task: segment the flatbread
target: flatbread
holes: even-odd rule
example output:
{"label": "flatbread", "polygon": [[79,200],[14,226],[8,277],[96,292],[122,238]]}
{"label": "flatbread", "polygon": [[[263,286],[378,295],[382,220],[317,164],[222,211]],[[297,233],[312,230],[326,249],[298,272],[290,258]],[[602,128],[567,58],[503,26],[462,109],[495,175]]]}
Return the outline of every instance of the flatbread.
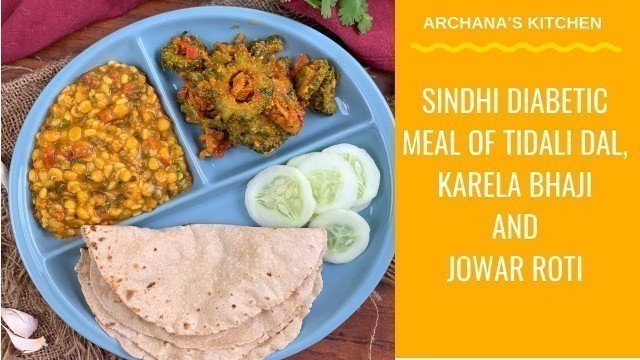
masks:
{"label": "flatbread", "polygon": [[[294,340],[299,334],[302,324],[302,318],[295,318],[289,325],[279,332],[269,340],[263,343],[251,351],[242,358],[245,360],[262,360],[274,352],[282,349]],[[156,359],[138,347],[131,341],[123,337],[117,332],[100,325],[107,334],[117,340],[125,351],[134,357],[144,360],[156,360]]]}
{"label": "flatbread", "polygon": [[302,325],[302,319],[305,316],[295,318],[289,325],[266,342],[257,347],[248,353],[243,359],[250,360],[262,360],[274,352],[284,348],[294,340],[299,335]]}
{"label": "flatbread", "polygon": [[121,336],[115,331],[106,327],[98,322],[99,326],[111,337],[117,340],[122,348],[130,355],[135,358],[143,360],[157,360],[149,354],[135,345],[132,341]]}
{"label": "flatbread", "polygon": [[[90,308],[94,314],[96,313],[95,309],[99,308],[99,304],[96,298],[92,295],[91,288],[89,284],[90,274],[90,257],[84,249],[81,249],[81,256],[79,262],[74,268],[78,274],[78,278],[81,286],[81,289]],[[144,360],[155,360],[152,356],[136,346],[133,342],[125,338],[121,338],[117,332],[104,326],[96,317],[99,326],[111,337],[116,338],[124,350],[133,357]]]}
{"label": "flatbread", "polygon": [[171,334],[149,322],[143,320],[126,306],[111,289],[101,276],[95,262],[91,261],[90,272],[90,284],[93,292],[103,309],[117,322],[124,324],[131,329],[144,335],[167,341],[181,348],[206,350],[233,347],[256,341],[270,330],[291,317],[311,295],[314,290],[314,284],[319,276],[315,272],[302,282],[301,287],[282,303],[273,307],[272,309],[263,311],[251,319],[238,326],[216,334],[200,336],[196,335],[179,335]]}
{"label": "flatbread", "polygon": [[137,358],[167,360],[177,359],[200,360],[237,360],[245,358],[256,359],[262,359],[271,353],[283,348],[297,336],[300,330],[302,320],[308,313],[312,303],[322,289],[322,279],[319,273],[316,274],[312,289],[312,293],[308,295],[293,314],[293,318],[287,319],[254,342],[232,348],[208,351],[179,348],[168,342],[141,334],[116,321],[105,310],[96,296],[91,285],[93,279],[91,272],[93,265],[90,257],[85,250],[81,250],[81,257],[76,269],[82,290],[88,303],[101,327],[111,336],[118,340],[125,351]]}
{"label": "flatbread", "polygon": [[139,349],[159,360],[172,360],[176,359],[195,360],[238,360],[242,359],[250,352],[260,346],[269,343],[276,336],[287,329],[296,320],[302,321],[302,319],[308,312],[308,307],[293,315],[293,318],[286,321],[279,325],[257,341],[232,348],[204,351],[192,349],[185,349],[176,347],[170,343],[138,333],[123,325],[117,323],[109,328],[119,333],[121,337],[131,340]]}
{"label": "flatbread", "polygon": [[189,225],[158,230],[124,226],[86,226],[82,228],[83,237],[103,277],[127,307],[143,319],[156,325],[173,334],[184,335],[209,335],[235,327],[252,317],[281,303],[291,295],[316,268],[325,250],[327,238],[325,229],[276,229],[223,225]]}

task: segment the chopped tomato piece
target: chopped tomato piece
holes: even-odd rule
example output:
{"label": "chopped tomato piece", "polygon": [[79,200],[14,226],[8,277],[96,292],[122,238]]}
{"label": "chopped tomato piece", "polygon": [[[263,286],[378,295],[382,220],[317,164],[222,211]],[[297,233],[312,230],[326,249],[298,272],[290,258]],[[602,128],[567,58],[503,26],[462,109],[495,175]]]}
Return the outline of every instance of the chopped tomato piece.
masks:
{"label": "chopped tomato piece", "polygon": [[172,164],[173,162],[171,157],[164,157],[160,156],[159,159],[161,163],[165,166],[168,166]]}
{"label": "chopped tomato piece", "polygon": [[305,54],[300,54],[296,60],[292,69],[291,72],[292,77],[295,77],[301,68],[306,65],[310,62],[308,58]]}
{"label": "chopped tomato piece", "polygon": [[43,153],[44,161],[47,167],[50,167],[54,165],[56,161],[56,151],[55,147],[51,146],[43,149]]}
{"label": "chopped tomato piece", "polygon": [[90,73],[86,73],[81,77],[81,81],[85,84],[90,88],[97,88],[101,83],[100,79],[96,76]]}
{"label": "chopped tomato piece", "polygon": [[121,81],[121,75],[117,72],[113,71],[115,72],[111,72],[107,75],[113,80],[114,83],[119,84]]}
{"label": "chopped tomato piece", "polygon": [[148,148],[151,149],[158,149],[160,146],[159,142],[156,140],[152,138],[148,138],[146,142]]}
{"label": "chopped tomato piece", "polygon": [[184,38],[180,38],[175,42],[178,44],[179,48],[179,52],[183,54],[186,52],[186,47],[190,46],[191,44],[190,38],[186,37],[182,37]]}
{"label": "chopped tomato piece", "polygon": [[79,158],[83,158],[88,156],[88,155],[92,154],[93,150],[90,146],[82,145],[73,145],[72,147],[71,145],[71,150],[73,157]]}
{"label": "chopped tomato piece", "polygon": [[178,39],[177,43],[179,47],[179,53],[183,55],[188,59],[193,60],[191,59],[196,59],[200,54],[200,50],[195,46],[191,44],[190,38],[183,38],[179,40]]}
{"label": "chopped tomato piece", "polygon": [[128,99],[139,99],[141,95],[141,90],[139,85],[134,83],[126,83],[123,87],[123,91],[125,95]]}
{"label": "chopped tomato piece", "polygon": [[99,119],[103,122],[107,123],[112,121],[115,120],[115,117],[111,109],[106,108],[102,110],[97,114],[97,115]]}
{"label": "chopped tomato piece", "polygon": [[186,58],[191,60],[194,59],[198,58],[200,52],[198,48],[194,46],[190,46],[186,48],[185,55]]}

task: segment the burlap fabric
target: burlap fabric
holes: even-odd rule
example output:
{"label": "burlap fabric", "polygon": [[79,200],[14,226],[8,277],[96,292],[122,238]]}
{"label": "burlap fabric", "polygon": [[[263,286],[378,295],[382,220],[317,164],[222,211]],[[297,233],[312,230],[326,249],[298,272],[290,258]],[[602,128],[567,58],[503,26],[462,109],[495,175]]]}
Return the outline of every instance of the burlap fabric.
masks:
{"label": "burlap fabric", "polygon": [[[16,308],[33,315],[39,320],[39,326],[33,337],[45,336],[49,346],[33,354],[23,355],[11,345],[6,333],[2,330],[2,359],[39,359],[90,360],[117,359],[117,357],[91,343],[78,334],[62,321],[42,298],[31,281],[18,254],[12,234],[7,206],[7,193],[2,187],[2,231],[1,235],[2,299],[2,307]],[[2,84],[2,115],[1,148],[2,162],[9,167],[16,140],[25,118],[34,102],[47,84],[71,59],[67,58],[47,65],[33,72],[29,72],[18,79]],[[230,5],[256,8],[290,17],[321,30],[320,25],[267,1],[257,0],[234,1],[226,0],[212,1],[211,5]],[[394,285],[395,281],[395,267],[393,263],[383,281]]]}

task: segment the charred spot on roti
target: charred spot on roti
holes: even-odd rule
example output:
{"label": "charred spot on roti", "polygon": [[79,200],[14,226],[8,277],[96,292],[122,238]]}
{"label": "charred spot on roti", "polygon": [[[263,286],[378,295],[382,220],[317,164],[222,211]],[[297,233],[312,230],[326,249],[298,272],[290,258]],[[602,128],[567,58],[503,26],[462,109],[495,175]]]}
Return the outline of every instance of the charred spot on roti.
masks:
{"label": "charred spot on roti", "polygon": [[105,324],[106,326],[110,328],[116,325],[115,322],[109,322]]}
{"label": "charred spot on roti", "polygon": [[112,260],[112,256],[110,255],[108,255],[107,258],[110,262]]}
{"label": "charred spot on roti", "polygon": [[102,242],[106,239],[104,237],[100,237],[99,239],[98,237],[98,241]]}
{"label": "charred spot on roti", "polygon": [[270,301],[272,299],[268,296],[266,296],[263,298],[267,301]]}
{"label": "charred spot on roti", "polygon": [[169,345],[168,341],[164,341],[163,344],[164,347],[167,347]]}
{"label": "charred spot on roti", "polygon": [[190,328],[191,324],[186,322],[184,322],[183,325],[184,329],[187,330]]}
{"label": "charred spot on roti", "polygon": [[151,282],[151,283],[147,285],[147,289],[148,289],[152,288],[155,284],[155,282]]}
{"label": "charred spot on roti", "polygon": [[141,309],[137,307],[131,307],[131,310],[137,313],[140,312]]}
{"label": "charred spot on roti", "polygon": [[213,292],[209,291],[206,293],[210,296],[213,294],[211,293]]}
{"label": "charred spot on roti", "polygon": [[272,273],[271,272],[267,272],[266,274],[268,277],[272,277]]}
{"label": "charred spot on roti", "polygon": [[96,230],[96,226],[95,225],[91,225],[90,228],[91,231],[95,232]]}
{"label": "charred spot on roti", "polygon": [[[202,309],[198,308],[197,307],[196,312],[200,312],[201,310]],[[206,325],[205,326],[206,328]]]}
{"label": "charred spot on roti", "polygon": [[134,263],[133,266],[134,269],[138,270],[140,266],[136,263]]}
{"label": "charred spot on roti", "polygon": [[97,243],[92,241],[90,245],[91,245],[92,248],[97,249],[98,249],[98,247]]}
{"label": "charred spot on roti", "polygon": [[133,296],[135,294],[136,290],[131,289],[127,289],[125,292],[125,294],[126,300],[130,300]]}
{"label": "charred spot on roti", "polygon": [[153,251],[157,251],[157,248],[154,248]]}
{"label": "charred spot on roti", "polygon": [[235,309],[237,306],[234,304],[232,304],[232,308]]}

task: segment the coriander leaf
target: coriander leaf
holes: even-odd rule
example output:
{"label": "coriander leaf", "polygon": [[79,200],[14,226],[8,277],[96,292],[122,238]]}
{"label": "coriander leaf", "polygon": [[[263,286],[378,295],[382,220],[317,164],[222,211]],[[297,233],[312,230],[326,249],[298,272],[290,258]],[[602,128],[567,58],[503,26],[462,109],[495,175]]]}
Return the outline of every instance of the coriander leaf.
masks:
{"label": "coriander leaf", "polygon": [[340,18],[340,22],[344,25],[353,25],[361,20],[363,16],[366,11],[366,5],[365,0],[340,0],[338,14]]}
{"label": "coriander leaf", "polygon": [[322,0],[321,11],[323,18],[327,19],[331,17],[332,13],[331,8],[337,5],[337,0]]}
{"label": "coriander leaf", "polygon": [[362,18],[358,23],[358,28],[361,33],[364,34],[370,30],[372,26],[372,22],[373,18],[367,13],[365,13]]}
{"label": "coriander leaf", "polygon": [[318,8],[321,6],[320,0],[305,0],[308,4],[312,6],[312,7],[317,9]]}

